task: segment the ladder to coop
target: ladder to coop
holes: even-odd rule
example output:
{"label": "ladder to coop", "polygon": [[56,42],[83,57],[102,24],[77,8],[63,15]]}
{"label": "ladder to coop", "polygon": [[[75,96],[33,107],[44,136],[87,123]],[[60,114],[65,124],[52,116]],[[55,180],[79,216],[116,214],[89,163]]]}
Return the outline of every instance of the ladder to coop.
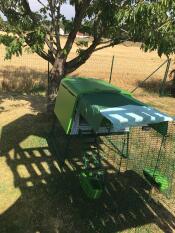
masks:
{"label": "ladder to coop", "polygon": [[83,164],[83,169],[80,173],[79,178],[80,184],[85,193],[88,198],[93,199],[98,199],[102,195],[104,183],[104,173],[105,173],[102,165],[101,160],[102,159],[100,153],[101,152],[99,136],[96,134],[91,130],[80,130],[79,135],[79,136],[81,143],[82,150]]}

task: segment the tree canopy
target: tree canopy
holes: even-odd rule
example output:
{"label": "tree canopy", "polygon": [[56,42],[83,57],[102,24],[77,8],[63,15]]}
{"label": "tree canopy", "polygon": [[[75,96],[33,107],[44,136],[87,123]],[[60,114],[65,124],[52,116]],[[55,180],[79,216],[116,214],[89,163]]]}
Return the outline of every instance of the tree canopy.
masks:
{"label": "tree canopy", "polygon": [[[79,50],[78,58],[74,65],[87,54],[87,55],[98,46],[98,50],[108,46],[112,46],[127,40],[139,41],[143,43],[145,50],[158,50],[160,56],[163,53],[168,54],[173,53],[175,49],[175,3],[173,0],[151,1],[129,1],[125,0],[121,1],[115,0],[71,0],[67,2],[75,7],[75,16],[72,20],[67,22],[66,26],[70,32],[65,46],[61,48],[59,29],[60,25],[67,21],[60,11],[61,5],[67,1],[61,0],[47,0],[49,1],[36,0],[42,7],[36,12],[32,12],[29,1],[25,0],[1,0],[0,7],[0,11],[6,16],[8,24],[2,25],[2,19],[0,20],[2,29],[8,34],[0,36],[0,42],[7,46],[7,51],[6,58],[10,58],[14,54],[18,55],[22,53],[22,48],[27,46],[34,52],[38,53],[42,57],[54,64],[55,56],[62,56],[67,57],[71,49],[77,33],[79,31],[87,32],[93,36],[93,42],[89,48]],[[52,53],[47,53],[43,48],[46,43]],[[71,68],[71,62],[69,62],[66,67]],[[109,40],[101,40],[106,37]]]}

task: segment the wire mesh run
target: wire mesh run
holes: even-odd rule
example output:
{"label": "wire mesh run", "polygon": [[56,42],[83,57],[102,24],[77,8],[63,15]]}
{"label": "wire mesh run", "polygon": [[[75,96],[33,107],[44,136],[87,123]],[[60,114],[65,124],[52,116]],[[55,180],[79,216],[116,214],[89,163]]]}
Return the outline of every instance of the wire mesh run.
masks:
{"label": "wire mesh run", "polygon": [[[157,131],[151,127],[143,127],[131,128],[130,132],[122,134],[103,137],[104,146],[103,144],[104,156],[115,168],[117,172],[124,172],[127,170],[132,170],[136,172],[145,179],[153,186],[162,185],[162,192],[168,197],[172,196],[175,192],[174,187],[175,181],[174,177],[175,163],[175,138],[174,134],[175,130],[175,126],[174,123],[168,123],[167,134],[163,134],[161,131]],[[149,180],[148,174],[151,178]]]}

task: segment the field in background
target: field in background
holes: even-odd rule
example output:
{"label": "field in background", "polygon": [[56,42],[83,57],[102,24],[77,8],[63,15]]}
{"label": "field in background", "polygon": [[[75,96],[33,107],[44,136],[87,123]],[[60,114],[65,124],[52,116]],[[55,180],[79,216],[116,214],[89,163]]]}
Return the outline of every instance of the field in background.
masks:
{"label": "field in background", "polygon": [[[99,51],[93,54],[91,58],[82,66],[70,75],[99,78],[108,81],[110,74],[112,59],[113,55],[115,57],[113,70],[112,81],[113,84],[126,90],[131,91],[137,86],[141,86],[141,82],[163,63],[166,59],[166,57],[159,58],[156,52],[146,53],[140,50],[139,46],[131,43],[124,45],[120,45]],[[1,65],[0,70],[0,90],[5,89],[3,90],[9,91],[28,92],[28,93],[42,91],[46,90],[47,84],[48,63],[45,61],[35,54],[30,54],[24,53],[22,57],[13,57],[11,61],[4,60],[5,50],[3,46],[0,46],[0,55],[1,53],[0,62]],[[158,94],[160,87],[166,68],[166,64],[161,68],[143,85],[136,90],[135,96],[146,103],[150,103],[159,108],[172,115],[175,115],[175,110],[171,107],[173,102],[175,105],[175,99],[167,97],[159,98]],[[70,59],[76,56],[77,47],[75,45],[69,57]],[[170,66],[173,67],[173,61]],[[61,42],[64,43],[64,38]]]}

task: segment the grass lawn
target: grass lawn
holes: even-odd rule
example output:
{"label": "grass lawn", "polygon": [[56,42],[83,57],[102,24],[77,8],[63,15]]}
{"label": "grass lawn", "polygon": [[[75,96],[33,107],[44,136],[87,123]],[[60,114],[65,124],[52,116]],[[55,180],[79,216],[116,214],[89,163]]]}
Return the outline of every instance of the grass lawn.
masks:
{"label": "grass lawn", "polygon": [[[65,139],[61,137],[57,138],[58,143],[57,154],[49,134],[49,130],[51,126],[51,120],[43,113],[45,106],[45,98],[42,96],[35,96],[25,95],[11,96],[6,94],[1,96],[0,111],[1,133],[0,156],[0,233],[67,233],[71,232],[84,233],[106,233],[129,232],[172,232],[175,227],[175,220],[172,203],[170,209],[164,200],[156,196],[153,198],[148,195],[150,187],[146,184],[142,178],[133,171],[129,171],[119,175],[115,175],[115,173],[109,173],[106,178],[106,186],[105,191],[101,199],[96,201],[91,201],[86,198],[79,184],[77,175],[82,163],[75,142],[71,148],[69,156],[64,165],[60,164],[59,159],[65,145]],[[109,161],[104,161],[107,165]],[[61,134],[61,128],[58,132]]]}

